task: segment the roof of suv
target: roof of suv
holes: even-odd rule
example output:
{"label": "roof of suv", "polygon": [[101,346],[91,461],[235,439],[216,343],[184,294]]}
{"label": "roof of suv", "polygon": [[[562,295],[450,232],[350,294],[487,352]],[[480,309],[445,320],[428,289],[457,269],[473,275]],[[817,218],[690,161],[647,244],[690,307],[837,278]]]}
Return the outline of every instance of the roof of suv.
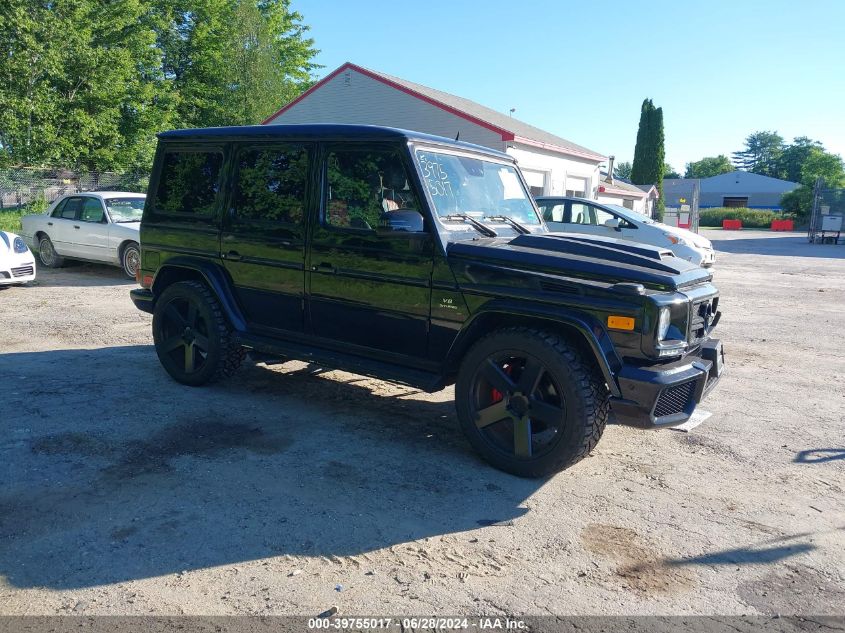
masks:
{"label": "roof of suv", "polygon": [[290,125],[282,124],[181,129],[158,133],[160,139],[194,139],[232,137],[265,138],[298,137],[366,139],[371,140],[404,140],[430,142],[478,151],[513,160],[508,154],[491,148],[434,135],[384,126],[324,123],[324,124]]}

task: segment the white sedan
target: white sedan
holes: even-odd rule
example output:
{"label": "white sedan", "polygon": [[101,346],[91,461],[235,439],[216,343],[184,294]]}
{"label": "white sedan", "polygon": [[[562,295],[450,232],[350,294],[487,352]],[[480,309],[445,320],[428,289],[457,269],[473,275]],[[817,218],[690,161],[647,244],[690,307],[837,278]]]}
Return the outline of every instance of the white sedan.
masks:
{"label": "white sedan", "polygon": [[0,231],[0,286],[4,285],[21,284],[34,280],[36,275],[35,258],[21,237],[11,232]]}
{"label": "white sedan", "polygon": [[536,199],[537,204],[549,228],[553,231],[591,234],[638,242],[670,249],[675,256],[704,267],[712,267],[715,262],[715,253],[711,241],[691,231],[659,223],[639,213],[618,205],[600,203],[592,200],[570,197],[559,197],[543,196]]}
{"label": "white sedan", "polygon": [[64,195],[52,204],[44,214],[28,215],[22,218],[22,233],[27,242],[38,255],[42,264],[53,268],[62,266],[65,258],[119,265],[128,276],[134,278],[140,263],[139,232],[140,222],[146,195],[137,193],[104,191]]}

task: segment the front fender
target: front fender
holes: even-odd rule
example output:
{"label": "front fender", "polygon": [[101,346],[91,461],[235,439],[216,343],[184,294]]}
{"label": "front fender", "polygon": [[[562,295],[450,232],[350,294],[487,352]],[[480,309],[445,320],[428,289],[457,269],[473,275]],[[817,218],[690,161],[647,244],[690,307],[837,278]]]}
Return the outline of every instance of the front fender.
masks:
{"label": "front fender", "polygon": [[518,304],[504,300],[494,300],[487,303],[468,320],[454,341],[449,352],[450,364],[457,362],[462,354],[486,329],[485,323],[492,321],[513,324],[516,320],[529,322],[548,321],[549,327],[558,329],[563,326],[578,333],[592,354],[612,394],[618,398],[621,394],[615,377],[622,367],[622,363],[606,330],[600,322],[592,316],[566,307],[523,304]]}
{"label": "front fender", "polygon": [[154,297],[160,295],[164,288],[173,282],[200,277],[215,294],[225,314],[234,330],[241,332],[245,332],[247,328],[243,313],[232,290],[232,282],[227,272],[221,265],[204,259],[194,258],[187,256],[176,256],[168,259],[156,272],[151,287]]}

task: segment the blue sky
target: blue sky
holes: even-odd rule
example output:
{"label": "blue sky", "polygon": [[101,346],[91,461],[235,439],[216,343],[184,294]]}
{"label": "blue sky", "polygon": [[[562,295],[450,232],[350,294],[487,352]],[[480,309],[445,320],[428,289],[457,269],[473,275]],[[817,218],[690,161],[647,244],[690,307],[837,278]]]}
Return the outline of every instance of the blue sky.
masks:
{"label": "blue sky", "polygon": [[319,78],[347,61],[459,95],[504,112],[516,107],[515,117],[623,161],[632,159],[641,102],[647,96],[664,109],[667,161],[680,172],[688,161],[740,149],[747,134],[759,130],[776,130],[788,140],[802,134],[821,141],[829,150],[845,156],[845,3],[841,0],[766,0],[640,2],[545,0],[504,1],[427,0],[420,2],[361,0],[293,0],[292,7],[302,13],[321,52]]}

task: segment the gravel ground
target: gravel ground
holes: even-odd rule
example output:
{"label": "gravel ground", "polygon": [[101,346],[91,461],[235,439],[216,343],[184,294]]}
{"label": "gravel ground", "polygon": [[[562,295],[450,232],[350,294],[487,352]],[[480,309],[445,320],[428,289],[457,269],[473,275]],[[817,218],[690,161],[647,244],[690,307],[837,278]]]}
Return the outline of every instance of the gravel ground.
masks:
{"label": "gravel ground", "polygon": [[88,265],[41,271],[35,285],[0,290],[0,387],[0,614],[317,614],[336,604],[341,614],[845,614],[845,363],[840,342],[845,320],[845,247],[808,245],[800,234],[712,231],[719,254],[716,279],[722,293],[719,335],[725,343],[729,372],[703,406],[714,415],[689,433],[609,427],[592,457],[546,481],[525,481],[499,472],[480,462],[458,431],[450,390],[432,394],[339,372],[322,373],[302,364],[250,365],[224,385],[194,389],[171,382],[159,365],[151,345],[150,318],[132,308],[120,270]]}

